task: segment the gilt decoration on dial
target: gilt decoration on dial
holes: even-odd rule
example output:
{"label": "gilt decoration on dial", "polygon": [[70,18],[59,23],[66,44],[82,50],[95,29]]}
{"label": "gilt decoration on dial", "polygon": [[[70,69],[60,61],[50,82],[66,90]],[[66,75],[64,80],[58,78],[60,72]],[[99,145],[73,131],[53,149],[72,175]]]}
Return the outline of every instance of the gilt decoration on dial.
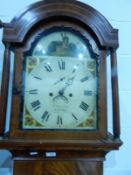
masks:
{"label": "gilt decoration on dial", "polygon": [[62,129],[67,130],[93,130],[97,129],[97,91],[98,87],[97,76],[97,48],[91,37],[86,41],[81,36],[76,33],[69,30],[65,30],[59,29],[59,30],[40,35],[42,36],[35,44],[31,53],[25,55],[25,59],[24,86],[23,107],[22,129],[54,129],[58,130]]}

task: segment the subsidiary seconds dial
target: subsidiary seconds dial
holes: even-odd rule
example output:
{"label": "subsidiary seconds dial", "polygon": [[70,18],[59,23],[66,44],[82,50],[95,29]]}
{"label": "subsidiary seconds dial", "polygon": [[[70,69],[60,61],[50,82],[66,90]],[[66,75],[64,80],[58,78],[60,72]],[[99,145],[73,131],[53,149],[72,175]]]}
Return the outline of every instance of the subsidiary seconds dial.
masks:
{"label": "subsidiary seconds dial", "polygon": [[37,122],[41,124],[42,128],[49,129],[77,129],[83,122],[87,120],[95,108],[96,102],[96,77],[92,75],[92,73],[88,70],[87,65],[87,60],[82,61],[71,57],[54,57],[48,56],[35,68],[30,72],[26,79],[25,96],[25,103],[26,107],[30,114]]}

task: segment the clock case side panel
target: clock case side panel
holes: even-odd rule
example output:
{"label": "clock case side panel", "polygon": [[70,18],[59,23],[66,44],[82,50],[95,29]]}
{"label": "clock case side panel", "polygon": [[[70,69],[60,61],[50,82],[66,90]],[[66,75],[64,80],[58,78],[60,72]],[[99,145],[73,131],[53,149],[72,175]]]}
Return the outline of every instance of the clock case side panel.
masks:
{"label": "clock case side panel", "polygon": [[[22,73],[23,67],[22,67],[24,59],[24,55],[23,53],[29,50],[31,46],[31,44],[35,38],[40,33],[44,30],[45,31],[53,26],[60,27],[62,26],[73,29],[80,32],[85,38],[88,31],[92,36],[92,34],[88,28],[81,27],[77,25],[74,21],[70,22],[63,19],[64,20],[60,21],[53,22],[52,19],[49,23],[42,25],[41,23],[33,28],[30,32],[30,35],[28,35],[25,41],[26,45],[20,47],[16,47],[15,52],[15,64],[14,69],[15,71],[14,76],[13,98],[12,103],[11,126],[10,137],[13,138],[30,138],[43,139],[41,138],[53,140],[54,139],[59,139],[78,140],[91,139],[95,139],[106,138],[107,134],[106,117],[107,119],[106,112],[106,76],[105,72],[106,68],[105,59],[105,52],[101,52],[100,58],[97,61],[99,65],[98,72],[99,83],[98,92],[98,109],[99,107],[98,114],[98,130],[94,131],[66,131],[42,131],[38,130],[34,131],[21,130],[20,125],[20,119],[19,121],[20,115],[21,107],[22,79]],[[97,41],[95,35],[92,37],[96,39],[94,39],[98,44],[98,39]]]}

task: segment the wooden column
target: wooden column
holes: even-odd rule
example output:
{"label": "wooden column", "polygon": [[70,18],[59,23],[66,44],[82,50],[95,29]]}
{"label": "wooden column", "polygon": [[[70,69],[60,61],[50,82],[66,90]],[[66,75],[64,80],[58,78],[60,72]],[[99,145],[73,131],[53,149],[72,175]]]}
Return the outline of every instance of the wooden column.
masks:
{"label": "wooden column", "polygon": [[118,92],[119,94],[118,83],[117,68],[117,60],[116,51],[115,49],[111,49],[111,75],[112,91],[112,96],[113,112],[113,126],[114,138],[119,138],[120,134],[120,118],[119,114],[120,116],[119,111],[119,99]]}
{"label": "wooden column", "polygon": [[9,49],[10,45],[7,43],[5,43],[5,49],[4,54],[3,67],[2,82],[1,86],[0,99],[0,135],[4,135],[5,124],[6,116],[7,105],[8,93],[9,78],[10,70],[10,47]]}

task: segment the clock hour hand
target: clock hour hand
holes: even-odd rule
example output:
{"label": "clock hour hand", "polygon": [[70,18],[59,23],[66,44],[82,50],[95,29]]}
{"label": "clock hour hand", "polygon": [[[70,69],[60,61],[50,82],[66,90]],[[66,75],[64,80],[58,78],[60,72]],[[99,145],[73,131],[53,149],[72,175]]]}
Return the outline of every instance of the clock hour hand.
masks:
{"label": "clock hour hand", "polygon": [[60,96],[64,96],[64,92],[66,88],[66,86],[60,90],[58,91],[60,92],[58,92]]}
{"label": "clock hour hand", "polygon": [[63,81],[66,77],[63,77],[61,78],[56,82],[53,84],[55,85]]}
{"label": "clock hour hand", "polygon": [[66,84],[67,87],[73,84],[73,82],[75,78],[75,76],[71,77],[73,78],[68,78],[65,84]]}

